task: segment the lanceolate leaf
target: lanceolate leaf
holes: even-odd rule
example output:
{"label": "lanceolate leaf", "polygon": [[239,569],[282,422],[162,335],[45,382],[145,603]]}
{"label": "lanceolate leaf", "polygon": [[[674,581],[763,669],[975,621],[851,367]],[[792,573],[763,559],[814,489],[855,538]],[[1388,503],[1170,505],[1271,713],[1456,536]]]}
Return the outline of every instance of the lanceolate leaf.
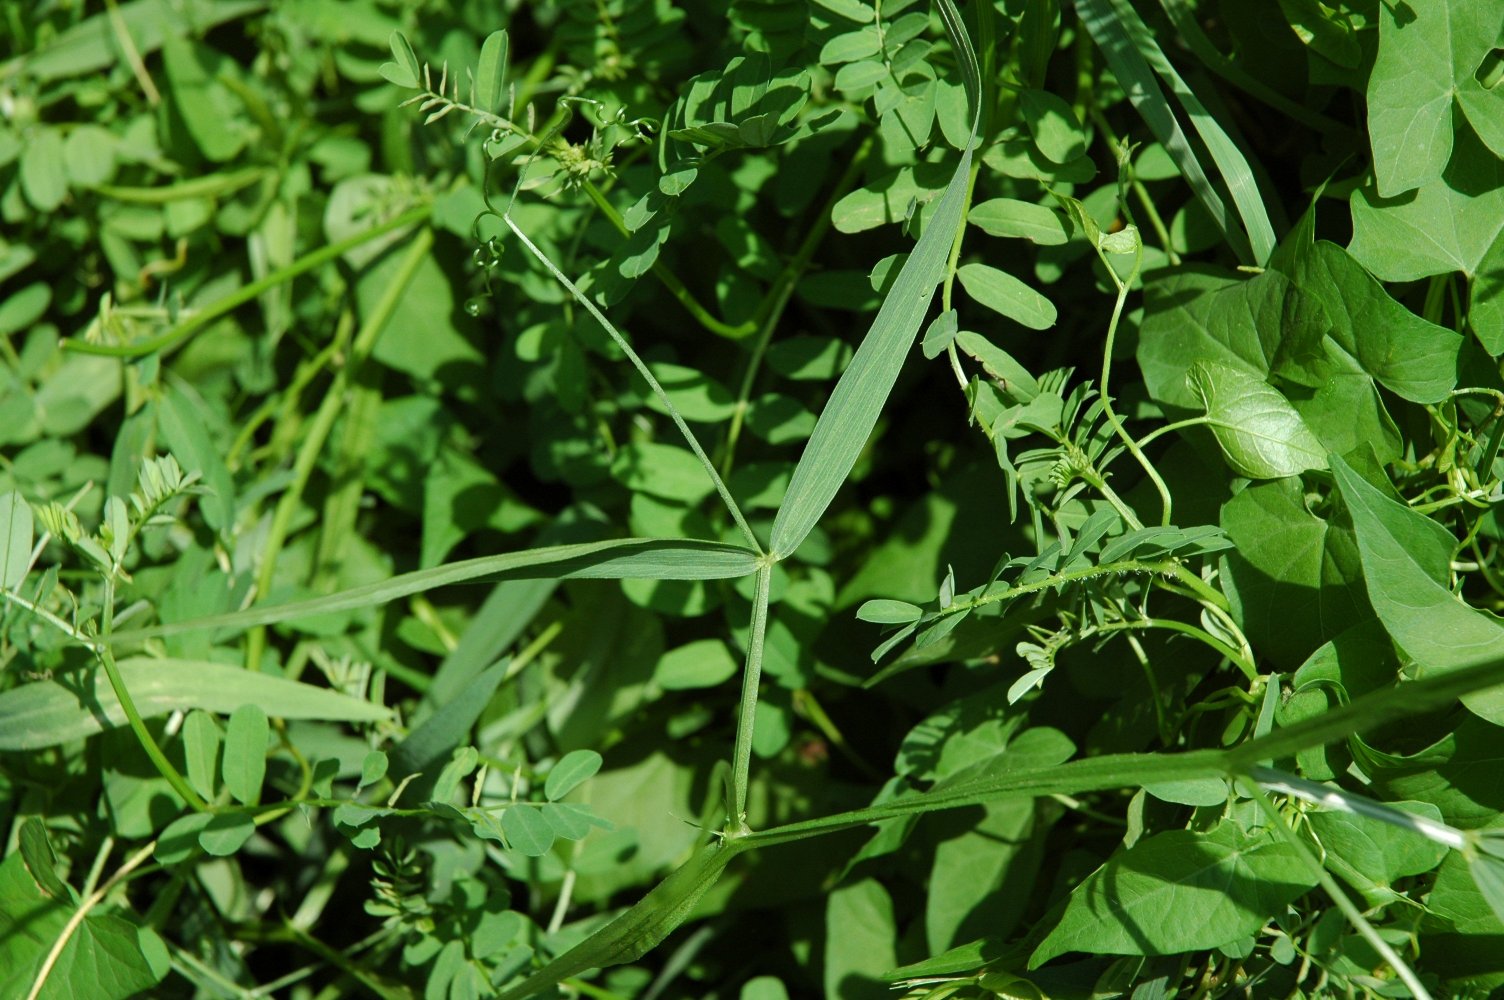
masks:
{"label": "lanceolate leaf", "polygon": [[239,629],[383,604],[402,597],[457,583],[493,582],[517,579],[634,579],[687,580],[728,579],[752,574],[756,568],[756,555],[747,549],[729,544],[683,539],[623,539],[543,548],[467,560],[392,577],[387,580],[315,599],[115,633],[116,642],[132,642],[151,636],[171,635],[204,629]]}
{"label": "lanceolate leaf", "polygon": [[[222,664],[199,661],[142,657],[119,660],[118,666],[134,704],[144,718],[179,710],[200,709],[226,715],[246,704],[258,704],[270,716],[287,719],[311,719],[376,722],[390,717],[388,709],[329,689]],[[91,677],[78,676],[29,682],[0,693],[0,750],[29,750],[66,743],[125,723],[126,716],[102,670]]]}
{"label": "lanceolate leaf", "polygon": [[484,111],[504,114],[506,110],[500,108],[507,73],[509,45],[507,31],[501,30],[490,34],[483,43],[476,71],[475,88],[475,99],[477,107]]}
{"label": "lanceolate leaf", "polygon": [[[772,529],[769,554],[785,559],[803,542],[850,473],[866,443],[928,311],[936,288],[944,275],[947,256],[963,220],[965,195],[978,125],[974,109],[973,136],[924,231],[896,278],[863,342],[834,389],[798,463]],[[977,70],[974,55],[950,0],[939,0],[951,40],[961,58],[970,93],[975,94]]]}

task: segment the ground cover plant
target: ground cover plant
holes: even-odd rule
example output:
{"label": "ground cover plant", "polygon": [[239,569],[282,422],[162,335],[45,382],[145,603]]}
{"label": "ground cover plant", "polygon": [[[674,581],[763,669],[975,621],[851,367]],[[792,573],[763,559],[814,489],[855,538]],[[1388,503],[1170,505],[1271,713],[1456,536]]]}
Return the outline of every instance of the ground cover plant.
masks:
{"label": "ground cover plant", "polygon": [[1050,0],[530,0],[111,0],[0,5],[0,823],[0,997],[738,998],[1485,997],[1504,986],[1504,586],[1498,566],[1504,403],[1504,12],[1489,1]]}

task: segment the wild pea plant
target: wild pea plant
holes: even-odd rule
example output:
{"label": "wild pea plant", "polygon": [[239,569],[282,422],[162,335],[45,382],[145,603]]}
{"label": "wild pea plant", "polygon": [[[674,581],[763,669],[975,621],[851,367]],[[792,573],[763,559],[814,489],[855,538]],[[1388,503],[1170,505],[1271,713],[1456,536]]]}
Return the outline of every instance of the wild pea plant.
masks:
{"label": "wild pea plant", "polygon": [[[1496,15],[1481,1],[1428,10],[1281,3],[1274,30],[1238,5],[1031,0],[990,5],[738,1],[688,13],[663,0],[525,5],[498,31],[489,12],[354,3],[193,6],[185,22],[148,0],[99,11],[11,14],[22,55],[1,67],[0,207],[18,235],[0,248],[7,389],[0,426],[0,761],[9,838],[0,876],[3,995],[733,996],[927,997],[1487,995],[1504,974],[1491,945],[1504,928],[1498,624],[1499,376]],[[1270,132],[1300,153],[1303,178],[1285,177]]]}

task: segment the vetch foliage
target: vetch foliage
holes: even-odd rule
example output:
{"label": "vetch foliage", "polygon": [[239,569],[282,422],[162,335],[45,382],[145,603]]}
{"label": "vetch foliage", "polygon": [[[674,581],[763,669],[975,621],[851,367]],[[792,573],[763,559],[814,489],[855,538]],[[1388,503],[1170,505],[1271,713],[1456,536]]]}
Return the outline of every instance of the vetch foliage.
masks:
{"label": "vetch foliage", "polygon": [[1504,984],[1504,789],[1490,765],[1504,754],[1499,501],[1504,500],[1498,18],[1491,5],[1106,0],[729,2],[168,4],[134,0],[9,12],[14,51],[0,69],[0,741],[0,995],[47,996],[774,997],[1487,996]]}

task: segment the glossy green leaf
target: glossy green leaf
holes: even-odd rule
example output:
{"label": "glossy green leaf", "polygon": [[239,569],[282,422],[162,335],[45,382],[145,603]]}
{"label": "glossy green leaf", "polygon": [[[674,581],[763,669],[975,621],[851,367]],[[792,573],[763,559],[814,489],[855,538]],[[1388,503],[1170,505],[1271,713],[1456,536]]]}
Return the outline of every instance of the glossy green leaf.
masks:
{"label": "glossy green leaf", "polygon": [[226,725],[221,770],[225,786],[233,798],[244,804],[258,804],[266,771],[267,746],[270,735],[270,727],[267,714],[259,704],[243,704],[231,713]]}
{"label": "glossy green leaf", "polygon": [[1291,478],[1249,486],[1224,505],[1220,521],[1234,546],[1225,556],[1223,584],[1242,628],[1257,648],[1285,670],[1297,668],[1319,647],[1372,614],[1365,597],[1356,541],[1350,529],[1317,516],[1308,509],[1299,480]]}
{"label": "glossy green leaf", "polygon": [[1366,186],[1355,191],[1351,200],[1353,237],[1348,250],[1366,268],[1383,281],[1407,281],[1457,270],[1475,277],[1493,245],[1504,232],[1504,161],[1487,149],[1468,128],[1457,132],[1452,158],[1440,176],[1401,196],[1386,199]]}
{"label": "glossy green leaf", "polygon": [[1056,309],[1048,299],[1012,275],[989,265],[973,262],[961,266],[957,271],[957,276],[969,296],[979,303],[1030,329],[1043,330],[1053,326],[1057,317]]}
{"label": "glossy green leaf", "polygon": [[1379,39],[1377,54],[1367,85],[1368,124],[1378,195],[1389,199],[1439,179],[1452,154],[1454,105],[1497,156],[1504,156],[1504,94],[1483,87],[1474,74],[1499,42],[1500,25],[1497,6],[1488,0],[1451,0],[1444,4],[1427,4],[1401,10],[1382,6],[1378,13]]}
{"label": "glossy green leaf", "polygon": [[495,113],[506,114],[506,109],[501,105],[508,68],[509,42],[506,30],[499,30],[489,34],[482,45],[475,76],[475,98],[477,106],[482,110]]}
{"label": "glossy green leaf", "polygon": [[[1411,830],[1364,816],[1333,810],[1316,810],[1308,816],[1312,831],[1323,848],[1327,867],[1361,892],[1373,893],[1375,898],[1388,898],[1392,883],[1401,878],[1431,871],[1446,857],[1449,848]],[[1435,805],[1425,802],[1387,802],[1389,807],[1440,822],[1442,813]]]}
{"label": "glossy green leaf", "polygon": [[1256,479],[1272,479],[1326,466],[1325,450],[1287,399],[1265,381],[1236,368],[1212,362],[1197,362],[1192,365],[1187,378],[1204,404],[1209,424],[1230,465],[1240,474]]}
{"label": "glossy green leaf", "polygon": [[1453,332],[1417,316],[1390,297],[1383,288],[1346,250],[1328,241],[1310,241],[1311,216],[1292,236],[1288,255],[1282,246],[1279,266],[1299,288],[1302,294],[1320,303],[1330,327],[1326,336],[1353,364],[1400,397],[1419,403],[1437,403],[1456,385],[1458,356],[1463,340]]}
{"label": "glossy green leaf", "polygon": [[235,524],[235,493],[232,479],[222,457],[222,449],[216,446],[209,434],[209,421],[201,402],[176,385],[169,385],[163,394],[156,411],[163,436],[185,472],[198,472],[210,492],[198,500],[205,519],[214,530],[227,533]]}
{"label": "glossy green leaf", "polygon": [[[149,718],[178,710],[197,709],[227,715],[246,705],[258,705],[269,714],[283,719],[318,719],[373,722],[390,718],[389,709],[324,688],[212,662],[136,657],[119,660],[119,671],[141,716]],[[28,750],[61,744],[100,732],[104,727],[125,725],[126,718],[102,669],[84,685],[93,697],[83,704],[73,683],[64,684],[55,679],[29,682],[0,693],[0,750]]]}
{"label": "glossy green leaf", "polygon": [[1073,891],[1061,919],[1029,959],[1032,968],[1065,953],[1144,955],[1171,954],[1226,945],[1254,932],[1292,900],[1306,892],[1316,881],[1291,845],[1241,833],[1234,824],[1226,821],[1210,833],[1177,830],[1146,838],[1111,859]]}
{"label": "glossy green leaf", "polygon": [[[1439,527],[1423,515],[1387,497],[1338,458],[1331,466],[1354,525],[1369,599],[1378,618],[1400,649],[1416,663],[1421,678],[1504,659],[1504,625],[1492,616],[1468,606],[1423,568],[1416,555]],[[1493,690],[1468,695],[1461,700],[1471,711],[1496,724],[1504,725],[1504,691]]]}

